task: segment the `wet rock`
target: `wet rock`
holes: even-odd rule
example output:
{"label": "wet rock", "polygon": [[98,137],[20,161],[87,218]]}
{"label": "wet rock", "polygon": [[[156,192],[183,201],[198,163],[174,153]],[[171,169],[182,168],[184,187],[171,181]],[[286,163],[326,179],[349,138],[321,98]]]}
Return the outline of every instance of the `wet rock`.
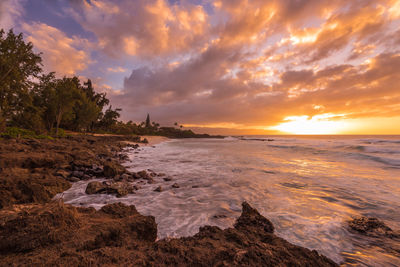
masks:
{"label": "wet rock", "polygon": [[76,177],[70,176],[72,177],[68,177],[67,180],[71,182],[76,182],[80,181],[80,179]]}
{"label": "wet rock", "polygon": [[129,159],[128,155],[124,154],[119,154],[118,156],[120,161],[125,161],[129,160]]}
{"label": "wet rock", "polygon": [[89,183],[85,191],[88,194],[113,194],[117,196],[118,197],[122,197],[135,192],[136,188],[132,185],[130,183],[124,182],[112,182],[106,181],[101,183],[96,181]]}
{"label": "wet rock", "polygon": [[136,173],[136,176],[142,179],[147,179],[145,180],[152,179],[148,172],[147,173],[144,169],[143,171],[140,171]]}
{"label": "wet rock", "polygon": [[180,186],[176,183],[175,182],[172,186],[172,188],[180,188]]}
{"label": "wet rock", "polygon": [[84,174],[84,172],[80,171],[73,171],[71,175],[79,178],[82,178]]}
{"label": "wet rock", "polygon": [[130,180],[131,177],[132,176],[126,173],[125,173],[121,175],[121,180]]}
{"label": "wet rock", "polygon": [[135,206],[126,206],[126,205],[119,202],[117,203],[111,204],[103,206],[100,210],[100,211],[113,216],[114,217],[118,218],[122,218],[137,214],[139,214],[136,209]]}
{"label": "wet rock", "polygon": [[272,233],[274,232],[274,226],[269,220],[262,216],[260,214],[257,210],[251,207],[247,202],[243,202],[242,205],[242,214],[237,220],[234,226],[236,229],[240,230],[244,229],[247,230],[251,228],[259,229],[263,229],[265,232]]}
{"label": "wet rock", "polygon": [[161,186],[158,186],[154,191],[158,192],[162,192],[163,190]]}
{"label": "wet rock", "polygon": [[116,183],[112,183],[107,189],[107,193],[116,194],[117,197],[122,197],[127,195],[128,194],[134,193],[135,189],[133,186],[128,183],[124,182],[114,182]]}
{"label": "wet rock", "polygon": [[135,184],[134,186],[133,184],[133,189],[137,191],[137,190],[141,189],[141,186],[137,184]]}
{"label": "wet rock", "polygon": [[110,181],[103,181],[102,184],[106,186],[111,186],[112,182]]}
{"label": "wet rock", "polygon": [[117,175],[115,176],[114,176],[113,180],[116,181],[121,181],[122,180],[121,175]]}
{"label": "wet rock", "polygon": [[117,175],[119,175],[125,172],[125,168],[122,166],[114,162],[105,162],[103,166],[103,172],[105,177],[111,177],[111,178]]}
{"label": "wet rock", "polygon": [[217,214],[213,216],[213,218],[218,219],[227,218],[227,216],[223,214]]}
{"label": "wet rock", "polygon": [[400,233],[394,231],[383,222],[376,218],[370,217],[363,217],[365,216],[361,217],[355,218],[348,222],[350,229],[359,233],[369,236],[375,237],[384,236],[389,237],[391,238],[396,237],[400,238]]}
{"label": "wet rock", "polygon": [[103,192],[106,190],[106,186],[100,182],[94,181],[95,182],[90,182],[87,186],[85,192],[87,194],[95,194]]}
{"label": "wet rock", "polygon": [[126,144],[126,147],[134,149],[136,149],[140,146],[137,144]]}

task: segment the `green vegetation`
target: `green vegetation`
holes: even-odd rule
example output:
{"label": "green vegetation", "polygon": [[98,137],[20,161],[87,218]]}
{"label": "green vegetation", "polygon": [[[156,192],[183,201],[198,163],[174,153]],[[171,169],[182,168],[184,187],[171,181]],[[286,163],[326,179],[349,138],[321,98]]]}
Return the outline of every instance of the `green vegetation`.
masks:
{"label": "green vegetation", "polygon": [[7,127],[4,131],[0,133],[0,137],[3,138],[26,138],[45,139],[53,139],[52,137],[47,135],[41,134],[37,134],[33,131],[25,129],[18,128],[16,127]]}
{"label": "green vegetation", "polygon": [[161,127],[157,122],[151,122],[149,113],[144,123],[136,124],[131,121],[125,123],[119,120],[121,109],[112,107],[105,93],[97,93],[94,88],[90,79],[82,84],[77,76],[57,78],[55,72],[44,73],[42,69],[42,61],[41,54],[34,53],[32,43],[24,41],[22,33],[17,35],[11,30],[7,33],[0,29],[0,132],[2,137],[46,138],[50,135],[56,137],[62,137],[66,135],[63,129],[76,132],[146,135],[161,135],[171,137],[210,137],[206,135],[197,135],[190,130],[182,130],[183,126],[174,123],[176,127]]}

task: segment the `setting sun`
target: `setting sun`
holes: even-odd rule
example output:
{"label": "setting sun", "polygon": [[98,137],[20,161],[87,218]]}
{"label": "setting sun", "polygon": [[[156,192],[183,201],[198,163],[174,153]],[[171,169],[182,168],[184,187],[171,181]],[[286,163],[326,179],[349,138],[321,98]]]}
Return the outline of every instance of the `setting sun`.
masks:
{"label": "setting sun", "polygon": [[284,119],[286,121],[276,126],[270,127],[270,129],[274,130],[278,130],[285,133],[294,134],[306,135],[313,134],[336,134],[340,133],[347,128],[348,124],[342,121],[336,119],[341,116],[326,114],[310,117],[306,115],[302,116],[291,116]]}

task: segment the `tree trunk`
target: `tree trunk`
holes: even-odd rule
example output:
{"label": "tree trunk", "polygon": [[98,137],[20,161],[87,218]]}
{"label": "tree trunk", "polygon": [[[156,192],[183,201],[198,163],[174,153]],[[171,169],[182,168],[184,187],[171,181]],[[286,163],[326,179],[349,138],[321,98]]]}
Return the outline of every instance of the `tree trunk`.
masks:
{"label": "tree trunk", "polygon": [[60,123],[61,121],[62,115],[62,111],[60,108],[60,110],[57,117],[56,130],[56,137],[58,136],[58,132]]}

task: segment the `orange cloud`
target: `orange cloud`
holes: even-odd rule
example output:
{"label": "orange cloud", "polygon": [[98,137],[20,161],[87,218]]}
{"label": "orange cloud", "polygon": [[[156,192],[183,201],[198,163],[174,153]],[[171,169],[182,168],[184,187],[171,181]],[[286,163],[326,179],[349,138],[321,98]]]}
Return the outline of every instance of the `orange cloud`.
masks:
{"label": "orange cloud", "polygon": [[[400,94],[398,85],[400,64],[399,4],[393,0],[361,1],[327,0],[218,0],[211,2],[212,11],[186,1],[173,4],[165,0],[112,1],[108,0],[98,0],[76,6],[71,13],[82,26],[96,35],[101,49],[115,58],[130,55],[135,69],[124,79],[123,88],[112,100],[122,106],[128,119],[141,119],[148,111],[159,121],[167,121],[170,117],[194,127],[206,127],[269,130],[271,126],[306,124],[311,128],[340,128],[340,121],[364,120],[369,117],[395,117],[400,111]],[[327,114],[346,114],[346,117],[323,117]]]}
{"label": "orange cloud", "polygon": [[191,50],[194,47],[199,46],[204,42],[204,38],[207,34],[208,26],[208,16],[202,6],[194,5],[188,3],[180,5],[172,5],[166,0],[143,0],[131,1],[125,0],[119,1],[117,7],[113,1],[105,0],[99,0],[90,2],[82,1],[81,5],[77,5],[70,12],[83,27],[89,31],[93,32],[98,38],[102,48],[110,55],[117,57],[121,57],[121,50],[125,52],[127,55],[145,57],[174,54]]}
{"label": "orange cloud", "polygon": [[55,71],[59,75],[70,75],[75,74],[79,71],[86,69],[91,62],[89,54],[87,51],[89,45],[87,40],[75,36],[71,38],[69,37],[63,32],[56,28],[43,23],[37,23],[29,24],[25,23],[21,26],[27,35],[26,39],[34,44],[35,49],[43,53],[42,57],[45,69],[48,71]]}

